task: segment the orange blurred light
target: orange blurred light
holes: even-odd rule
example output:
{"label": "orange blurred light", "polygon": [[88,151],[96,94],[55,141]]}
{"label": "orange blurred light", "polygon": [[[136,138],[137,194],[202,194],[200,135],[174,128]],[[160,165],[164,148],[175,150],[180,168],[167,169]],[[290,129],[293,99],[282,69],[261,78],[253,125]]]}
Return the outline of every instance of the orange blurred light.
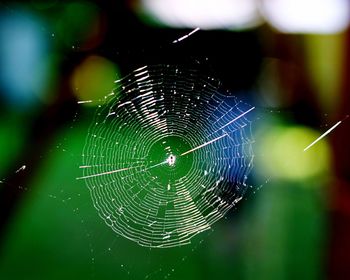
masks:
{"label": "orange blurred light", "polygon": [[114,82],[118,77],[118,70],[115,64],[104,58],[99,56],[89,56],[75,69],[71,77],[71,87],[73,91],[77,97],[79,101],[87,101],[91,100],[92,101],[85,104],[96,105],[95,101],[99,100],[108,94],[113,90],[114,86]]}

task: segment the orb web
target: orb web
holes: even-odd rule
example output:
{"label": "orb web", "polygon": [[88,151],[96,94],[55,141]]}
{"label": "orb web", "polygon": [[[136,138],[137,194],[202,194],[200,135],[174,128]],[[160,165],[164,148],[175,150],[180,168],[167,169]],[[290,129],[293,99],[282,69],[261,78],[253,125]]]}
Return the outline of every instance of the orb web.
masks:
{"label": "orb web", "polygon": [[152,247],[173,247],[188,244],[193,236],[208,229],[240,201],[246,190],[248,176],[253,166],[254,155],[252,147],[253,141],[250,115],[254,108],[232,96],[222,93],[219,82],[213,78],[201,75],[198,71],[170,65],[156,65],[139,68],[118,82],[115,90],[104,99],[97,109],[87,135],[83,153],[82,177],[90,191],[94,206],[105,223],[117,233],[143,246]]}

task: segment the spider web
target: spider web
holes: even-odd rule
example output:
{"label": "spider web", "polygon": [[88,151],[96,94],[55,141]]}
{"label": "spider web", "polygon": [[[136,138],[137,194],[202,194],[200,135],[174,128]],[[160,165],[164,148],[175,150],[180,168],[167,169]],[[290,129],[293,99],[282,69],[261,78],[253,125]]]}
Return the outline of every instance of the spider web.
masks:
{"label": "spider web", "polygon": [[101,101],[88,132],[83,153],[82,176],[77,179],[84,179],[90,191],[94,206],[103,220],[117,233],[145,247],[173,247],[188,244],[193,236],[207,230],[241,200],[247,188],[247,178],[253,166],[254,155],[252,148],[253,140],[249,115],[254,108],[232,96],[220,92],[220,83],[213,78],[201,75],[198,71],[171,65],[156,65],[139,68],[121,80],[117,81],[117,88]]}

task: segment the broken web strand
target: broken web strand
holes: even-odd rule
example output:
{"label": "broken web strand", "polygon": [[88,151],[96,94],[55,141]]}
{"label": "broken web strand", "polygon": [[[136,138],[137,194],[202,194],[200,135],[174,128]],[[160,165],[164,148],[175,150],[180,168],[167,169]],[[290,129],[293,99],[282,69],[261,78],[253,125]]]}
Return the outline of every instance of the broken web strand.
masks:
{"label": "broken web strand", "polygon": [[[251,110],[247,105],[233,97],[220,94],[212,78],[200,79],[197,72],[190,70],[183,70],[173,66],[158,65],[140,68],[120,82],[122,93],[120,99],[115,102],[113,95],[97,113],[85,145],[83,166],[92,166],[84,169],[84,176],[92,194],[95,205],[106,222],[114,231],[144,246],[159,247],[169,247],[188,244],[192,236],[210,228],[213,223],[219,219],[236,203],[240,200],[246,186],[247,174],[252,168],[251,134],[249,120],[246,115],[232,122],[237,117],[246,112],[244,106]],[[184,156],[183,165],[174,164],[174,169],[165,164],[146,170],[155,163],[161,163],[171,154],[180,154],[192,147],[200,146],[211,137],[223,135],[223,126],[227,135],[200,150]],[[116,170],[128,169],[121,172],[111,172],[101,167],[106,164],[111,165],[119,161],[120,165]],[[136,226],[129,217],[137,217],[141,217]],[[228,184],[235,184],[236,190],[232,191]],[[162,147],[167,141],[175,146]],[[165,155],[158,159],[158,153],[163,150]],[[162,177],[166,178],[167,182],[162,182]],[[144,205],[140,199],[146,198]],[[107,176],[94,176],[103,173]],[[166,210],[171,214],[165,217]],[[155,146],[155,153],[150,153]],[[114,143],[112,139],[120,139]],[[125,213],[131,216],[125,218]],[[165,209],[170,205],[171,209]]]}

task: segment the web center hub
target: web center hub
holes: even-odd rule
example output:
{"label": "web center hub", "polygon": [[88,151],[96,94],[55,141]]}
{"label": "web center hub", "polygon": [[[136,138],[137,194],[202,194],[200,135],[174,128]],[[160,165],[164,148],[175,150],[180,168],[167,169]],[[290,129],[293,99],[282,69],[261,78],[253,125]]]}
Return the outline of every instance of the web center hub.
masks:
{"label": "web center hub", "polygon": [[170,155],[167,159],[167,162],[169,166],[173,166],[175,164],[176,158],[174,155]]}

